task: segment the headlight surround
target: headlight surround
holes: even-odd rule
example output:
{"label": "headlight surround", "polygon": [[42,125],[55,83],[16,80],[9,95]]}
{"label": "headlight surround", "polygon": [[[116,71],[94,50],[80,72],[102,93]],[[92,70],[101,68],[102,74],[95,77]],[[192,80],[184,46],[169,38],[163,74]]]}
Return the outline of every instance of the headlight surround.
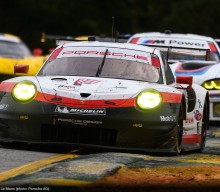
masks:
{"label": "headlight surround", "polygon": [[22,81],[18,83],[14,86],[14,87],[12,91],[12,97],[17,101],[24,103],[31,101],[36,95],[37,91],[36,85],[33,82],[29,81]]}
{"label": "headlight surround", "polygon": [[217,89],[215,90],[220,90],[220,79],[215,79],[217,80],[212,80],[204,82],[202,86],[206,89],[208,90]]}
{"label": "headlight surround", "polygon": [[162,96],[161,96],[160,92],[157,92],[159,91],[152,89],[148,89],[150,90],[145,90],[138,94],[137,98],[136,99],[136,103],[139,109],[145,110],[152,109],[157,107],[161,104],[162,100]]}

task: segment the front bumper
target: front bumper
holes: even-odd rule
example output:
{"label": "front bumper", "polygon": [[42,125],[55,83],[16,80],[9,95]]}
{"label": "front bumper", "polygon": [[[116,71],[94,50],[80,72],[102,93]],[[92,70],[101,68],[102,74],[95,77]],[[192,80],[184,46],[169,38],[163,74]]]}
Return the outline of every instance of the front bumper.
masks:
{"label": "front bumper", "polygon": [[210,112],[209,117],[210,117],[210,121],[220,121],[220,91],[216,92],[217,91],[213,92],[209,91],[210,108]]}
{"label": "front bumper", "polygon": [[177,122],[177,117],[179,105],[175,104],[165,104],[159,109],[143,113],[138,111],[134,108],[129,107],[119,108],[110,108],[106,109],[106,115],[88,115],[56,113],[57,105],[53,105],[45,103],[36,103],[29,107],[32,112],[28,113],[22,108],[15,108],[20,110],[19,112],[9,111],[0,112],[0,141],[6,142],[7,141],[19,141],[31,143],[62,143],[80,145],[89,145],[98,147],[131,149],[158,152],[164,151],[169,152],[173,152],[176,144]]}

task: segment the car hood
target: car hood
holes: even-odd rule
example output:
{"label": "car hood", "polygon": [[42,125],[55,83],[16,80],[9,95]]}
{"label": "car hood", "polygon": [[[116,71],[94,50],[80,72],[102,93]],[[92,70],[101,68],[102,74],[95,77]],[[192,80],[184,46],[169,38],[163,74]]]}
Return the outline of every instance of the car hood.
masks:
{"label": "car hood", "polygon": [[220,78],[220,63],[204,61],[188,61],[186,62],[180,62],[170,65],[174,75],[177,76],[193,76],[193,79],[195,83],[202,84],[205,80],[210,79]]}
{"label": "car hood", "polygon": [[[107,78],[85,77],[79,77],[73,76],[69,77],[59,76],[54,77],[37,77],[37,79],[41,88],[44,98],[50,102],[53,102],[61,104],[82,105],[92,105],[92,103],[96,105],[112,105],[117,106],[121,105],[134,97],[141,91],[148,88],[152,87],[152,83],[142,82],[129,80],[111,79]],[[91,101],[96,101],[95,103]]]}

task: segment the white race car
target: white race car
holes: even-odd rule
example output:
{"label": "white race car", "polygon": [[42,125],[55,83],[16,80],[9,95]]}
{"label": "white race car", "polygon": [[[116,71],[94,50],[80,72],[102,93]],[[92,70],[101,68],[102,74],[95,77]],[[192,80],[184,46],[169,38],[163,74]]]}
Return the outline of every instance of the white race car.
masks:
{"label": "white race car", "polygon": [[[177,154],[182,150],[196,150],[202,151],[205,145],[206,133],[208,126],[209,103],[207,90],[196,84],[192,84],[192,77],[177,77],[176,82],[171,70],[160,51],[153,48],[130,44],[98,42],[88,42],[66,43],[57,47],[49,57],[36,76],[30,76],[18,77],[4,81],[0,85],[0,143],[11,142],[66,143],[76,145],[113,148],[141,150],[155,152],[173,152]],[[25,67],[15,68],[15,72],[26,71]]]}
{"label": "white race car", "polygon": [[210,37],[192,34],[183,34],[161,33],[157,33],[141,33],[133,35],[128,41],[129,43],[138,44],[155,47],[159,49],[164,52],[174,74],[176,76],[182,75],[187,76],[193,76],[193,82],[203,86],[209,91],[210,105],[210,121],[220,121],[220,49],[218,45],[214,39]]}

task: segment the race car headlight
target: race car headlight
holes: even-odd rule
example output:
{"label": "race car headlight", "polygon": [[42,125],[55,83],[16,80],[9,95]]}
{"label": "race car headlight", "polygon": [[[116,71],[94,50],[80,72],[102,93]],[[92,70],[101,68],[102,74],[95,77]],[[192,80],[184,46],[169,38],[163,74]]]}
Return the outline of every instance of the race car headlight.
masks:
{"label": "race car headlight", "polygon": [[212,80],[208,81],[207,80],[204,84],[203,82],[203,86],[205,89],[212,90],[210,89],[215,89],[219,90],[220,88],[220,80]]}
{"label": "race car headlight", "polygon": [[20,102],[24,102],[24,103],[32,100],[35,96],[37,92],[37,91],[36,87],[34,83],[30,81],[24,81],[17,83],[14,87],[12,91],[12,96],[15,100]]}
{"label": "race car headlight", "polygon": [[137,106],[141,109],[145,110],[146,109],[152,109],[158,106],[159,106],[162,101],[162,97],[160,93],[158,91],[151,89],[153,90],[147,90],[143,91],[138,95],[136,100]]}

